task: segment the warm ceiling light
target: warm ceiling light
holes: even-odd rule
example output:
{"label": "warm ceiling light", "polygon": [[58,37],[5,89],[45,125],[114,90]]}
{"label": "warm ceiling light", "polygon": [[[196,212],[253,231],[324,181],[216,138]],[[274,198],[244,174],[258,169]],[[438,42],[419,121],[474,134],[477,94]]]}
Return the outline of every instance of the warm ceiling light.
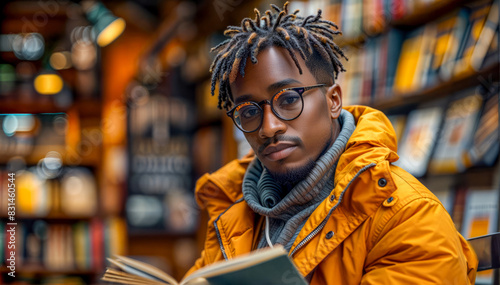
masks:
{"label": "warm ceiling light", "polygon": [[110,23],[102,32],[98,34],[97,39],[97,44],[102,47],[103,47],[109,44],[114,41],[117,37],[121,35],[125,28],[125,23],[124,19],[120,18],[117,18],[117,19]]}
{"label": "warm ceiling light", "polygon": [[124,30],[126,25],[124,19],[116,17],[112,12],[107,9],[101,2],[93,2],[93,4],[89,7],[86,10],[87,19],[92,23],[95,31],[96,37],[96,41],[99,46],[104,47],[112,42],[122,34]]}
{"label": "warm ceiling light", "polygon": [[40,74],[35,78],[34,83],[35,90],[39,93],[45,95],[51,95],[59,93],[62,90],[63,86],[63,81],[61,77],[55,74]]}

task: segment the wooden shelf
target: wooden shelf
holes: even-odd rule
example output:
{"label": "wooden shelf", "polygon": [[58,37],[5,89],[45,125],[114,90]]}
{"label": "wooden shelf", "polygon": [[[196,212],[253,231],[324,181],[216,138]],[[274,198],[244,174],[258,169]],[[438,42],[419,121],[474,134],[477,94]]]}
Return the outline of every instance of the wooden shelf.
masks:
{"label": "wooden shelf", "polygon": [[394,108],[407,106],[431,101],[436,99],[448,97],[452,93],[486,83],[492,80],[493,83],[498,81],[499,71],[500,66],[498,62],[489,66],[478,72],[457,76],[448,81],[408,94],[396,94],[392,97],[387,99],[375,99],[376,101],[371,102],[369,105],[377,109],[386,111]]}
{"label": "wooden shelf", "polygon": [[162,239],[165,238],[189,238],[193,237],[196,233],[196,231],[192,232],[178,232],[180,233],[173,232],[169,232],[164,230],[146,229],[142,230],[138,229],[129,229],[128,234],[129,238],[133,239],[136,238],[140,239],[145,238],[153,238],[151,239],[158,238]]}
{"label": "wooden shelf", "polygon": [[427,185],[437,181],[449,181],[456,185],[460,185],[469,187],[480,188],[487,188],[494,187],[495,183],[495,178],[498,174],[496,173],[499,166],[498,160],[494,166],[474,167],[467,169],[461,173],[439,174],[427,173],[425,176],[418,178],[424,185]]}
{"label": "wooden shelf", "polygon": [[[15,215],[16,221],[13,222],[21,222],[24,220],[49,220],[58,221],[56,220],[63,221],[74,221],[89,220],[95,218],[95,216],[73,216],[67,215],[63,213],[51,214],[40,216],[27,215],[23,215],[19,213],[16,213],[16,217]],[[9,217],[5,215],[0,215],[0,219],[6,219]]]}
{"label": "wooden shelf", "polygon": [[[72,268],[64,269],[49,269],[41,265],[16,265],[16,274],[26,274],[26,273],[30,274],[41,275],[94,275],[100,273],[95,270],[81,270]],[[0,273],[7,273],[11,271],[3,265],[0,268]]]}
{"label": "wooden shelf", "polygon": [[32,102],[24,102],[19,100],[7,99],[2,99],[0,102],[0,113],[28,113],[32,114],[49,113],[63,113],[68,111],[74,108],[83,116],[88,117],[101,117],[102,107],[101,101],[97,99],[91,100],[90,99],[77,101],[72,104],[66,108],[60,107],[50,100],[35,100]]}
{"label": "wooden shelf", "polygon": [[445,1],[436,1],[431,4],[423,4],[417,5],[411,13],[402,17],[401,19],[390,21],[389,25],[393,27],[412,27],[419,26],[437,19],[441,16],[446,14],[462,6],[467,1],[463,0],[447,0]]}

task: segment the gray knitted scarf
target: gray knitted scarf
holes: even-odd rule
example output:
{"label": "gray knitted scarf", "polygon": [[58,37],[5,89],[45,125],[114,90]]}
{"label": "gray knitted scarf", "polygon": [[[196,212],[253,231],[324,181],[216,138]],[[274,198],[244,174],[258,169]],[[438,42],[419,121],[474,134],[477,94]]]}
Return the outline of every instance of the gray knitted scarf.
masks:
{"label": "gray knitted scarf", "polygon": [[[346,110],[342,110],[339,120],[341,128],[339,135],[330,149],[318,159],[310,174],[287,193],[283,193],[281,188],[274,180],[268,171],[257,158],[251,162],[245,174],[242,186],[243,196],[250,208],[256,213],[269,218],[270,239],[273,244],[278,243],[282,245],[289,251],[294,241],[308,217],[329,194],[334,187],[334,176],[338,159],[343,152],[348,140],[356,127],[353,115]],[[267,246],[266,237],[262,235],[257,247],[261,248]]]}

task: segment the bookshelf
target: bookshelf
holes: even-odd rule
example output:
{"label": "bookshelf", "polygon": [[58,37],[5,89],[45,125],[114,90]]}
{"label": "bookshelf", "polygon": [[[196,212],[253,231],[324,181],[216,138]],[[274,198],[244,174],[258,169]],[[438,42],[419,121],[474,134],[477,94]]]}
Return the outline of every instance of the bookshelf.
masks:
{"label": "bookshelf", "polygon": [[[105,257],[115,254],[125,254],[127,238],[125,219],[118,213],[109,211],[101,197],[111,191],[101,185],[103,180],[110,180],[110,176],[102,175],[107,166],[103,155],[108,149],[103,145],[102,124],[110,122],[103,99],[104,95],[100,85],[106,82],[101,75],[102,59],[98,48],[87,41],[94,54],[85,54],[96,60],[83,68],[77,67],[76,56],[72,68],[56,71],[49,64],[49,56],[58,49],[71,49],[69,33],[80,25],[87,25],[86,21],[76,23],[75,18],[68,19],[67,11],[78,6],[68,7],[67,3],[43,2],[29,2],[19,5],[13,1],[7,1],[1,23],[2,35],[39,32],[45,42],[45,53],[37,60],[21,59],[12,52],[0,52],[2,68],[10,67],[12,79],[0,83],[0,284],[101,284],[100,279],[104,270]],[[16,238],[15,243],[16,279],[10,277],[6,259],[10,250],[7,246],[7,204],[8,198],[7,173],[16,173]],[[38,74],[49,71],[64,80],[64,88],[56,94],[44,95],[35,90],[34,83]],[[45,16],[46,25],[33,23],[33,14]],[[119,196],[108,196],[108,200],[120,202]],[[60,12],[57,16],[51,14],[52,8]],[[12,132],[7,132],[8,126],[15,127]],[[72,40],[83,41],[77,36],[73,36]],[[15,123],[6,122],[7,118]]]}
{"label": "bookshelf", "polygon": [[[44,129],[54,130],[53,121],[67,118],[68,109],[76,108],[99,107],[99,104],[89,102],[81,105],[77,104],[66,109],[60,109],[51,104],[6,104],[1,107],[2,123],[8,114],[31,113],[39,125],[38,132],[29,132],[23,136],[31,139],[27,152],[3,152],[0,161],[0,201],[1,239],[7,238],[6,230],[7,218],[7,173],[16,173],[16,233],[17,281],[23,280],[29,283],[38,282],[52,282],[58,278],[64,283],[81,282],[80,284],[94,284],[98,281],[104,267],[105,257],[115,253],[124,253],[126,232],[124,220],[120,217],[107,214],[100,205],[98,196],[102,190],[98,186],[99,174],[102,164],[100,159],[101,147],[98,143],[92,145],[91,151],[84,153],[78,148],[73,152],[67,150],[73,140],[68,138],[72,131],[78,133],[78,140],[73,141],[77,146],[86,140],[82,132],[90,126],[84,124],[76,124],[76,130],[69,120],[66,130],[73,130],[59,134]],[[10,283],[4,257],[7,253],[6,243],[1,242],[2,263],[0,269],[2,283]],[[79,123],[88,120],[100,122],[100,114],[94,111],[78,116]],[[19,144],[17,133],[10,137],[2,137],[2,146]],[[46,167],[53,167],[57,167],[44,173]],[[42,136],[51,136],[49,140]]]}
{"label": "bookshelf", "polygon": [[[293,1],[297,8],[308,11],[324,10],[327,19],[339,24],[341,30],[348,28],[339,42],[349,58],[346,64],[347,72],[339,76],[339,83],[344,92],[344,102],[348,105],[362,104],[371,106],[388,114],[398,134],[400,160],[404,160],[408,154],[405,149],[415,149],[415,139],[426,145],[425,154],[429,156],[428,162],[424,159],[414,175],[441,199],[461,233],[467,238],[472,234],[483,234],[500,230],[500,224],[497,219],[481,220],[477,217],[499,216],[500,200],[497,195],[500,188],[500,162],[498,158],[498,149],[500,142],[498,108],[500,89],[500,58],[498,42],[498,1],[479,0],[469,1],[427,1],[383,0],[377,1],[334,0],[330,1]],[[500,275],[497,271],[478,274],[477,284],[498,284]],[[440,108],[440,113],[433,121],[433,130],[427,129],[427,134],[416,129],[427,128],[432,125],[414,114],[420,113],[429,119],[431,108]],[[481,107],[455,103],[462,98],[481,98]],[[483,147],[481,159],[474,158],[472,162],[466,159],[479,144]],[[438,159],[450,158],[452,153],[456,157],[453,163],[437,164]],[[345,11],[362,11],[364,18],[345,14]],[[419,125],[409,121],[412,114],[421,121]],[[473,127],[465,127],[461,118],[466,118]],[[488,138],[490,144],[486,145],[477,138]],[[422,135],[430,136],[431,132],[433,136],[423,141]],[[481,201],[489,201],[481,210]],[[353,30],[352,26],[361,27],[359,31]],[[414,136],[417,130],[421,136]],[[414,129],[407,130],[412,124]],[[415,165],[415,159],[410,164]]]}

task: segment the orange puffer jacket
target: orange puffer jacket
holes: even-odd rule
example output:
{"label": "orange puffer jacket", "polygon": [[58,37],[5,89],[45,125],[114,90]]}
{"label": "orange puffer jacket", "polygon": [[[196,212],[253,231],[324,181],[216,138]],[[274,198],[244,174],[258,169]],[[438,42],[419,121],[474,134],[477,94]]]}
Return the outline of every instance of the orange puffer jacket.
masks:
{"label": "orange puffer jacket", "polygon": [[[355,106],[344,108],[355,116],[356,128],[338,162],[335,177],[335,188],[331,190],[330,196],[320,204],[305,223],[290,250],[290,255],[303,276],[312,275],[310,284],[474,284],[478,260],[467,242],[457,231],[450,217],[443,206],[433,194],[415,178],[400,168],[391,164],[398,159],[397,144],[393,128],[383,113],[368,107]],[[246,169],[253,156],[234,161],[212,174],[207,174],[200,178],[196,187],[196,198],[199,205],[208,211],[209,221],[204,249],[202,254],[188,274],[199,268],[218,261],[231,258],[249,252],[258,236],[256,223],[259,219],[242,198],[241,184]]]}

